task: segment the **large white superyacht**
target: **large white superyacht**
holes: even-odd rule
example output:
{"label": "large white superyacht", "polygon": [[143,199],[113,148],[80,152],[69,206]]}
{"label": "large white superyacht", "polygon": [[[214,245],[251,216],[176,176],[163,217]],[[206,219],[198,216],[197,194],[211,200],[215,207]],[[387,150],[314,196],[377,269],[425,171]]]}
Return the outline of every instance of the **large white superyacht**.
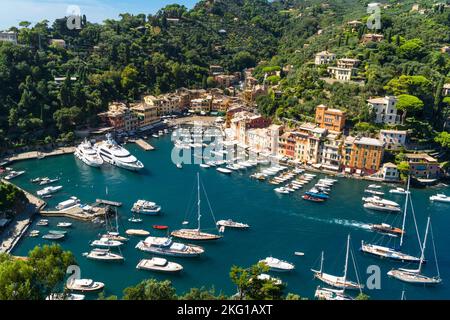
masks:
{"label": "large white superyacht", "polygon": [[108,134],[105,141],[100,142],[97,146],[97,151],[99,156],[106,162],[121,168],[133,171],[138,171],[144,168],[144,165],[134,156],[129,153],[126,149],[121,146],[114,140],[110,134]]}
{"label": "large white superyacht", "polygon": [[86,164],[93,167],[100,167],[103,163],[103,159],[98,155],[96,150],[91,143],[91,142],[86,139],[76,148],[74,155]]}

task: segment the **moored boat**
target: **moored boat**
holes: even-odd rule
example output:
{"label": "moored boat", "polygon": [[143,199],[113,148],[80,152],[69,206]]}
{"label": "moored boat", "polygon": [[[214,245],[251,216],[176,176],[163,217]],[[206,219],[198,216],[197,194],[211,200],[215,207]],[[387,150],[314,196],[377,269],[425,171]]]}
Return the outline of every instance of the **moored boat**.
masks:
{"label": "moored boat", "polygon": [[100,247],[104,247],[108,248],[113,247],[119,247],[123,245],[123,244],[121,241],[113,240],[110,239],[105,237],[103,237],[98,240],[95,240],[91,242],[91,246]]}
{"label": "moored boat", "polygon": [[377,211],[392,212],[396,213],[401,212],[401,209],[399,207],[395,206],[378,203],[377,203],[368,202],[363,205],[364,208]]}
{"label": "moored boat", "polygon": [[225,168],[218,167],[220,168],[215,169],[219,172],[225,174],[231,174],[232,172],[233,171]]}
{"label": "moored boat", "polygon": [[271,257],[268,257],[264,259],[259,261],[259,263],[261,263],[265,264],[269,267],[271,271],[282,272],[286,272],[291,271],[295,269],[295,265],[286,261]]}
{"label": "moored boat", "polygon": [[122,255],[111,252],[109,249],[103,249],[95,248],[88,253],[82,254],[87,257],[86,258],[94,260],[105,261],[122,261],[125,259]]}
{"label": "moored boat", "polygon": [[150,234],[150,232],[145,230],[139,229],[129,229],[124,232],[128,235],[139,236],[149,236]]}
{"label": "moored boat", "polygon": [[146,239],[139,242],[136,246],[136,248],[142,251],[162,255],[182,257],[196,257],[204,253],[204,249],[201,247],[196,245],[179,243],[175,242],[170,238],[164,237],[147,237]]}
{"label": "moored boat", "polygon": [[97,151],[95,147],[91,144],[91,142],[86,139],[79,145],[78,145],[74,153],[75,157],[79,159],[85,163],[87,165],[94,167],[99,167],[103,164],[104,160],[99,156]]}
{"label": "moored boat", "polygon": [[76,279],[69,281],[66,285],[67,289],[72,291],[87,292],[92,292],[101,290],[105,287],[104,283],[100,282],[93,281],[92,279]]}
{"label": "moored boat", "polygon": [[160,206],[153,202],[144,200],[137,200],[139,201],[135,202],[131,210],[132,212],[141,214],[150,215],[155,215],[159,214],[161,210],[161,206]]}
{"label": "moored boat", "polygon": [[6,175],[4,179],[7,180],[11,180],[19,176],[24,174],[26,172],[24,171],[12,171],[7,175]]}
{"label": "moored boat", "polygon": [[47,234],[41,237],[44,239],[49,240],[61,240],[65,238],[65,234],[60,234],[51,233]]}
{"label": "moored boat", "polygon": [[59,191],[64,187],[62,186],[50,186],[36,192],[38,196],[42,196],[49,195],[55,193]]}
{"label": "moored boat", "polygon": [[72,223],[66,222],[59,222],[57,225],[57,227],[66,228],[68,228],[72,226]]}
{"label": "moored boat", "polygon": [[174,273],[182,271],[183,269],[182,265],[181,265],[177,263],[171,262],[163,258],[160,258],[154,257],[151,259],[144,259],[140,260],[140,261],[136,267],[137,269],[164,272]]}
{"label": "moored boat", "polygon": [[226,220],[221,220],[217,221],[217,225],[220,226],[232,228],[249,228],[249,226],[248,224],[236,222],[230,219]]}
{"label": "moored boat", "polygon": [[447,196],[443,194],[439,194],[431,196],[430,197],[429,199],[432,201],[448,203],[450,203],[450,196]]}

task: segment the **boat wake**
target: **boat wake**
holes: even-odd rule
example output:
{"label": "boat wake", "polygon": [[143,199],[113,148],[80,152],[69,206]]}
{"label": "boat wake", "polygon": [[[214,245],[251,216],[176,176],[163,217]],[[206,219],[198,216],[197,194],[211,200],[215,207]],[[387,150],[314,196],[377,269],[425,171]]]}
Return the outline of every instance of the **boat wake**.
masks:
{"label": "boat wake", "polygon": [[323,219],[315,217],[303,215],[299,215],[302,217],[306,219],[322,223],[332,224],[336,224],[354,228],[366,230],[370,230],[370,225],[368,224],[352,220],[333,218],[335,219]]}

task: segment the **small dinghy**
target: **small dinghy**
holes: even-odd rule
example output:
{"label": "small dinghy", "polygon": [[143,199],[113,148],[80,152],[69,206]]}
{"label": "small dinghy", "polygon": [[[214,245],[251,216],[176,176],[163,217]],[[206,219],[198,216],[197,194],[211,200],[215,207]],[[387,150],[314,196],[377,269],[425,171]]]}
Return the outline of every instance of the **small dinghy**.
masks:
{"label": "small dinghy", "polygon": [[142,221],[142,219],[138,218],[131,217],[133,218],[129,218],[128,221],[134,223],[141,223]]}
{"label": "small dinghy", "polygon": [[167,230],[168,228],[168,226],[162,225],[153,225],[153,227],[152,225],[153,229],[160,230]]}

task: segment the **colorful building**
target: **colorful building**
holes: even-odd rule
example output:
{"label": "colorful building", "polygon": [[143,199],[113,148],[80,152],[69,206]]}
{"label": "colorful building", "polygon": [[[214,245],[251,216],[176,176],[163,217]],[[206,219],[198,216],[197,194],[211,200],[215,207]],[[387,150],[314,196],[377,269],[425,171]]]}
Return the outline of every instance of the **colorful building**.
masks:
{"label": "colorful building", "polygon": [[438,161],[434,158],[425,153],[419,153],[415,154],[404,154],[409,164],[410,169],[410,173],[414,176],[420,178],[425,178],[430,179],[439,177],[441,170]]}
{"label": "colorful building", "polygon": [[344,112],[338,109],[330,109],[324,105],[319,105],[316,109],[316,113],[315,120],[317,124],[318,124],[320,128],[324,128],[330,130],[330,131],[341,132],[345,126],[346,117]]}
{"label": "colorful building", "polygon": [[377,139],[367,138],[366,137],[360,138],[349,136],[344,139],[344,145],[342,150],[343,154],[343,167],[345,168],[345,172],[349,173],[366,174],[372,174],[379,171],[384,154],[384,143]]}

